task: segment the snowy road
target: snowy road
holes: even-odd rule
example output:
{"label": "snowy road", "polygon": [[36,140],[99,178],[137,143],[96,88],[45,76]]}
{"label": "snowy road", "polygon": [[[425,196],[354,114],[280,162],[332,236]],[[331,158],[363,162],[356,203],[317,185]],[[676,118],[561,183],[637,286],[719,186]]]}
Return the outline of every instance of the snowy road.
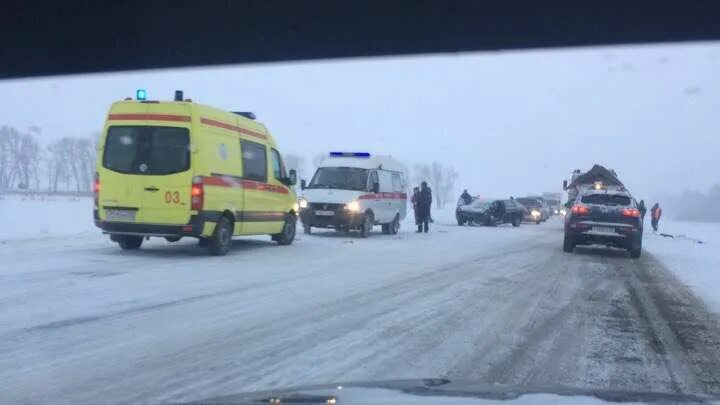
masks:
{"label": "snowy road", "polygon": [[328,232],[305,236],[289,247],[277,247],[266,239],[239,240],[228,257],[208,257],[189,240],[173,244],[153,242],[137,252],[124,252],[99,236],[0,243],[0,403],[152,403],[193,399],[260,389],[337,381],[432,377],[546,387],[560,386],[720,394],[720,324],[713,314],[650,255],[631,261],[622,252],[580,248],[573,256],[561,252],[561,223],[557,221],[537,226],[474,228],[437,224],[430,235],[417,235],[406,230],[395,237],[376,233],[366,240]]}

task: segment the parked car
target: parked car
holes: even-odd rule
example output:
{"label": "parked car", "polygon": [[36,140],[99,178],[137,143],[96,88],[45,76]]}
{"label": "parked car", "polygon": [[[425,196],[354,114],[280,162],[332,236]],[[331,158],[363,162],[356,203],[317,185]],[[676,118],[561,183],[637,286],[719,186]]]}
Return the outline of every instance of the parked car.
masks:
{"label": "parked car", "polygon": [[572,253],[577,245],[592,244],[599,244],[626,249],[634,259],[640,257],[642,248],[643,221],[635,201],[627,191],[620,190],[594,189],[588,189],[580,192],[565,218],[563,251]]}
{"label": "parked car", "polygon": [[519,226],[522,221],[524,209],[523,206],[512,199],[499,199],[495,200],[479,199],[475,199],[471,203],[466,205],[460,204],[456,209],[456,218],[459,226],[467,224],[479,224],[489,226],[493,226],[498,224],[509,223],[516,227]]}
{"label": "parked car", "polygon": [[523,198],[518,198],[517,201],[524,207],[523,214],[523,220],[526,222],[534,222],[538,224],[547,220],[549,216],[549,209],[545,206],[541,200],[534,197],[525,197]]}

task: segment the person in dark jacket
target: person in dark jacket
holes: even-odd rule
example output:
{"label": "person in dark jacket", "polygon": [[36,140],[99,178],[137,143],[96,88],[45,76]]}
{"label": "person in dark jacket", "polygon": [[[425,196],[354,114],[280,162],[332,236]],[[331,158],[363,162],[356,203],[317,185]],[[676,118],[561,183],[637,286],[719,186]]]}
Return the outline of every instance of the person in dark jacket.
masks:
{"label": "person in dark jacket", "polygon": [[427,233],[429,230],[430,213],[432,201],[432,194],[430,189],[424,180],[421,184],[420,190],[417,196],[417,206],[416,213],[418,221],[418,233],[423,232]]}
{"label": "person in dark jacket", "polygon": [[651,209],[651,224],[654,231],[657,232],[658,228],[659,221],[661,217],[662,213],[662,209],[660,208],[659,203],[656,202]]}
{"label": "person in dark jacket", "polygon": [[470,194],[468,192],[466,188],[461,195],[460,198],[463,201],[464,205],[467,205],[471,203],[472,202],[472,198]]}
{"label": "person in dark jacket", "polygon": [[644,223],[644,218],[646,214],[647,210],[644,200],[641,200],[638,205],[638,209],[641,215],[641,219]]}

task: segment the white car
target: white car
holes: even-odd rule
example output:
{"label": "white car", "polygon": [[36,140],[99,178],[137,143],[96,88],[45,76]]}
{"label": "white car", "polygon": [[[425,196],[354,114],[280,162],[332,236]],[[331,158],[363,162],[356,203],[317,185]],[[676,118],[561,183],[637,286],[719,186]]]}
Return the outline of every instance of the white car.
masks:
{"label": "white car", "polygon": [[407,211],[406,181],[400,162],[389,156],[372,156],[368,153],[358,152],[331,152],[319,166],[310,182],[301,181],[302,195],[299,200],[300,216],[305,234],[311,233],[313,227],[324,228],[332,228],[342,231],[358,229],[362,237],[367,237],[374,225],[381,225],[384,234],[396,234]]}

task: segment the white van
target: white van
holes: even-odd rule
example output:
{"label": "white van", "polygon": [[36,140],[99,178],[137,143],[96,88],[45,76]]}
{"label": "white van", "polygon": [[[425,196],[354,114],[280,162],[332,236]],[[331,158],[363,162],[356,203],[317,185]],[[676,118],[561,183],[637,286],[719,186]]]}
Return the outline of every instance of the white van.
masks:
{"label": "white van", "polygon": [[305,234],[311,233],[312,227],[333,228],[339,231],[347,231],[358,228],[362,237],[367,237],[374,225],[381,225],[384,234],[396,234],[407,211],[406,181],[401,164],[390,156],[372,156],[368,153],[360,152],[332,152],[321,163],[310,182],[301,181],[302,195],[299,200],[300,216]]}

